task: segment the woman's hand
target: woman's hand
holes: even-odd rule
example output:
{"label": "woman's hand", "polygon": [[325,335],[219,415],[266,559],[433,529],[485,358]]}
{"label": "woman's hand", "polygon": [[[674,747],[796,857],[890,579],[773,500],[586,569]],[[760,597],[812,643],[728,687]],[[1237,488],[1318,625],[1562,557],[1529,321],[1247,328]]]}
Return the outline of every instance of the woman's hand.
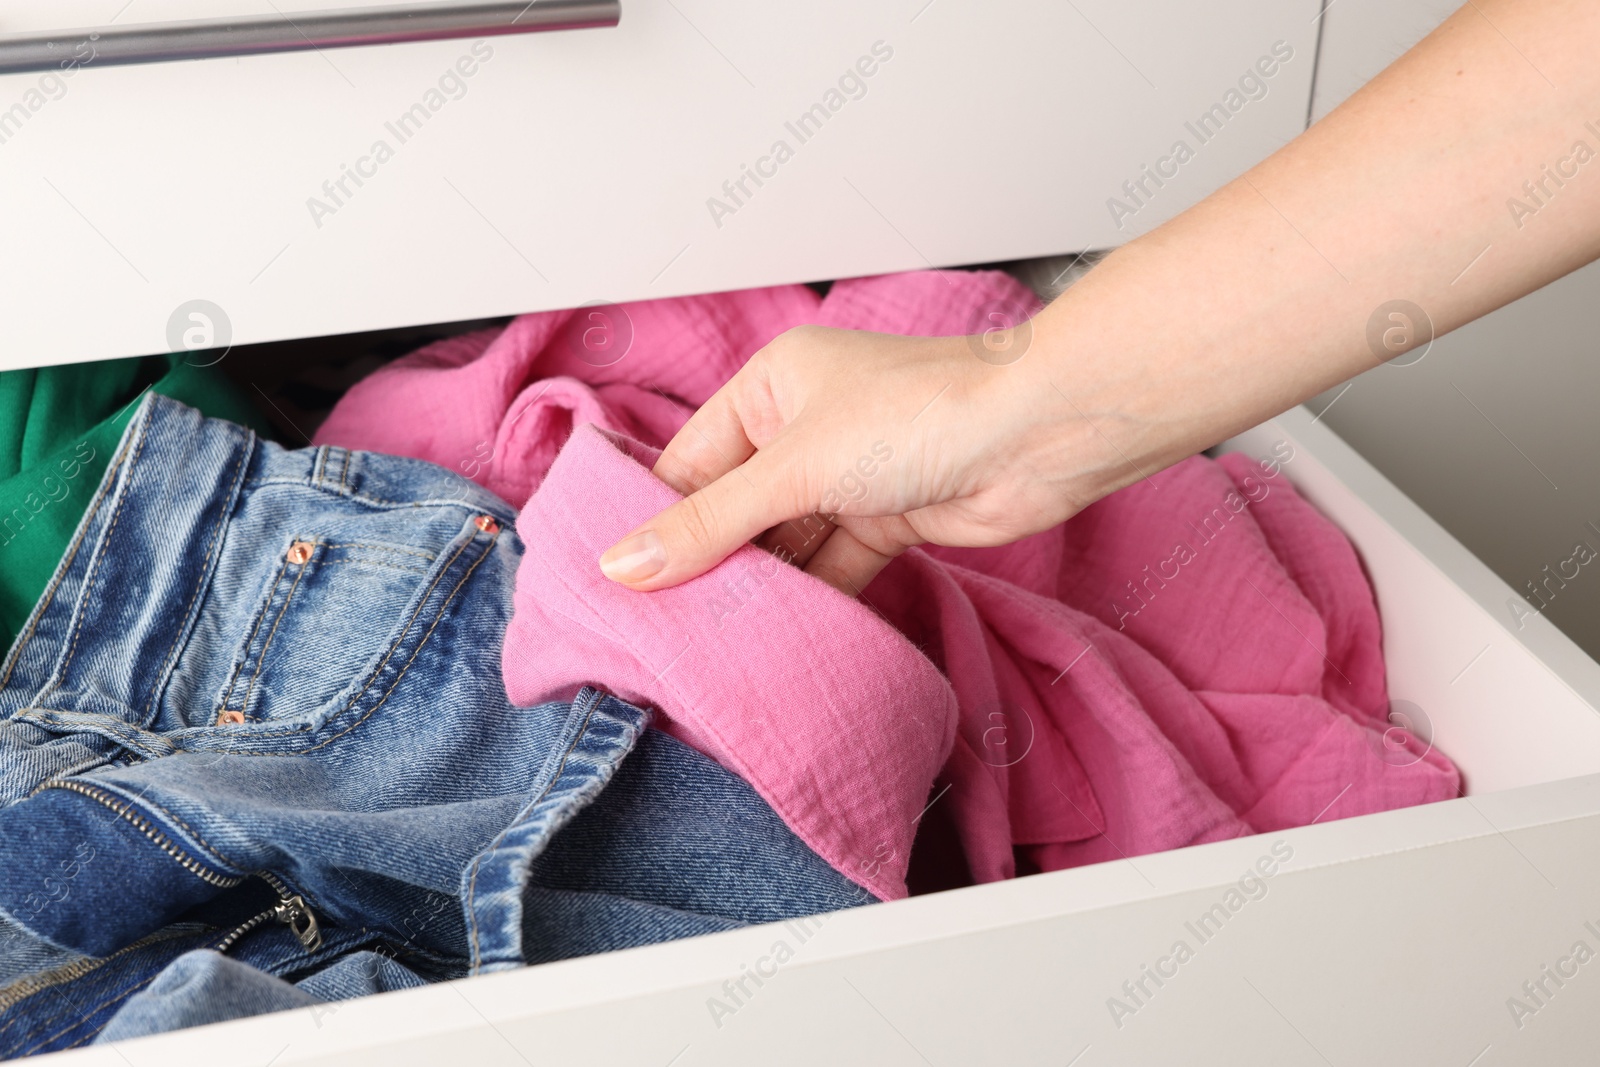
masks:
{"label": "woman's hand", "polygon": [[[1580,169],[1594,153],[1587,139],[1600,89],[1600,6],[1589,0],[1476,0],[1329,115],[1245,175],[1106,258],[1030,323],[1032,343],[1017,362],[992,367],[967,338],[909,338],[808,328],[789,331],[757,355],[672,441],[656,473],[690,496],[644,525],[601,558],[606,574],[637,589],[657,589],[694,577],[758,534],[837,587],[853,593],[908,545],[994,545],[1052,526],[1104,494],[1201,450],[1399,353],[1378,342],[1393,305],[1408,304],[1427,341],[1600,257],[1600,174]],[[838,528],[804,517],[820,511]]]}
{"label": "woman's hand", "polygon": [[687,496],[604,553],[600,564],[608,577],[642,591],[671,586],[703,573],[752,538],[850,595],[858,593],[895,555],[924,542],[964,546],[1000,545],[1057,524],[1102,493],[1093,464],[1061,462],[1077,440],[1083,457],[1099,458],[1092,431],[1085,435],[1066,397],[1027,388],[1017,365],[995,366],[978,359],[969,337],[905,337],[807,326],[788,331],[755,355],[673,438],[654,469],[657,476]]}

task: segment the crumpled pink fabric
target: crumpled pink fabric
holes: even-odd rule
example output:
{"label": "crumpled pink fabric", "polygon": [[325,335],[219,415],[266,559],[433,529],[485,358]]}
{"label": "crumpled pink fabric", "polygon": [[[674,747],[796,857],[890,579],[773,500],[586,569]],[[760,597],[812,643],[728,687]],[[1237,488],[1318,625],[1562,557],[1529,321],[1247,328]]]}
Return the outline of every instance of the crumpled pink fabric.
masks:
{"label": "crumpled pink fabric", "polygon": [[923,335],[970,333],[992,306],[1018,313],[1035,305],[1030,293],[999,272],[924,272],[837,282],[824,300],[800,285],[523,316],[505,328],[443,341],[394,363],[352,388],[319,431],[317,442],[417,456],[460,470],[523,509],[517,527],[527,547],[502,657],[510,697],[530,705],[590,682],[660,711],[659,724],[746,778],[801,839],[848,877],[885,899],[906,896],[908,863],[920,823],[940,821],[958,840],[963,879],[982,882],[1449,798],[1459,792],[1456,768],[1422,740],[1389,729],[1378,614],[1358,559],[1345,537],[1295,493],[1280,470],[1294,461],[1287,444],[1268,457],[1192,458],[1107,498],[1060,527],[999,549],[914,549],[890,565],[856,602],[751,546],[678,589],[638,594],[603,579],[595,561],[602,550],[678,497],[649,473],[660,445],[754,352],[786,328],[805,323]]}

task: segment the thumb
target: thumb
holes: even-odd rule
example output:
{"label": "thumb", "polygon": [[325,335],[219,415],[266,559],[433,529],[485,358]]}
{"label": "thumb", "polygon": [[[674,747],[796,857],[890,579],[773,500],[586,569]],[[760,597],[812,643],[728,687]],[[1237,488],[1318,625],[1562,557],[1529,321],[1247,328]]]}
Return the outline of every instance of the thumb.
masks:
{"label": "thumb", "polygon": [[656,515],[602,554],[599,563],[604,576],[637,590],[653,590],[677,585],[709,570],[763,531],[811,510],[792,466],[784,464],[782,444],[753,454],[751,459]]}

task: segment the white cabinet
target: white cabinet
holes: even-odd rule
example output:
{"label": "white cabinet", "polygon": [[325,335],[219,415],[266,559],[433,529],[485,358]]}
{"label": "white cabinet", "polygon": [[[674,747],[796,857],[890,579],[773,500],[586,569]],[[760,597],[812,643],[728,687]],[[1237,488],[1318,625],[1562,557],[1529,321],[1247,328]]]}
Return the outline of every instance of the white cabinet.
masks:
{"label": "white cabinet", "polygon": [[[170,313],[188,300],[210,299],[228,314],[235,344],[559,307],[1107,247],[1151,228],[1269,153],[1421,36],[1454,3],[1296,0],[1022,3],[909,0],[763,5],[717,0],[626,0],[618,29],[82,72],[31,102],[38,76],[0,77],[0,116],[18,100],[28,112],[1,141],[0,367],[162,351]],[[188,1064],[764,1064],[1591,1063],[1600,978],[1578,976],[1522,1016],[1510,1004],[1580,940],[1600,948],[1600,668],[1542,617],[1515,626],[1508,587],[1307,411],[1295,411],[1231,443],[1257,455],[1288,439],[1299,457],[1283,470],[1357,545],[1378,593],[1393,695],[1423,709],[1437,742],[1463,769],[1469,796],[1449,802],[859,909],[798,932],[792,925],[745,930],[65,1054],[54,1063],[179,1067]],[[1277,858],[1269,887],[1159,985],[1143,976],[1263,856]],[[0,5],[0,31],[109,21],[124,0]],[[779,939],[799,951],[733,1019],[714,1016],[707,1002]],[[140,0],[124,20],[257,10],[246,1]],[[1312,69],[1320,31],[1322,76],[1312,99]]]}
{"label": "white cabinet", "polygon": [[[229,316],[234,343],[332,334],[619,300],[1032,256],[1116,244],[1197,200],[1303,128],[1314,60],[1316,0],[976,3],[971,0],[831,0],[782,5],[713,0],[625,0],[619,27],[517,37],[87,70],[35,97],[39,75],[0,76],[0,107],[39,102],[0,146],[0,195],[8,220],[0,251],[0,367],[166,351],[168,317],[187,300],[209,299]],[[109,22],[122,0],[11,1],[0,8],[0,31]],[[271,9],[265,4],[140,0],[118,22]],[[1107,201],[1131,198],[1123,183],[1139,187],[1137,213],[1119,229]],[[427,119],[401,128],[401,119],[422,103]],[[1193,158],[1163,163],[1184,140]],[[1158,188],[1145,167],[1169,171]]]}
{"label": "white cabinet", "polygon": [[1313,120],[1321,118],[1424,37],[1462,5],[1461,0],[1330,0],[1324,21],[1312,110]]}

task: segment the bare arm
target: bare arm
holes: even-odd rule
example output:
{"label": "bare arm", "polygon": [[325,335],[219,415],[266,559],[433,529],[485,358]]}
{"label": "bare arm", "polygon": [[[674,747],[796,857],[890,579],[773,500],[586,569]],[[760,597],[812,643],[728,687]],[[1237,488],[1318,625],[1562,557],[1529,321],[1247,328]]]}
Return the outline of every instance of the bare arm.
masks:
{"label": "bare arm", "polygon": [[[964,339],[918,339],[807,328],[789,332],[762,351],[674,438],[655,473],[690,496],[640,528],[601,561],[609,576],[640,589],[660,588],[700,574],[750,538],[820,508],[828,488],[877,440],[892,440],[897,456],[889,477],[873,478],[865,495],[837,509],[837,528],[819,545],[791,546],[798,563],[844,590],[857,591],[895,554],[923,541],[966,546],[1003,543],[1058,523],[1099,497],[1261,421],[1377,363],[1368,323],[1390,301],[1411,301],[1442,334],[1600,257],[1600,5],[1588,0],[1475,0],[1320,123],[1241,177],[1168,223],[1117,250],[1034,320],[1032,345],[1023,360],[998,368],[973,359]],[[910,418],[929,396],[948,390],[926,417]]]}
{"label": "bare arm", "polygon": [[[1037,328],[1050,347],[1047,360],[1020,370],[1078,384],[1124,451],[1144,465],[1159,467],[1215,443],[1376,364],[1366,331],[1375,310],[1401,298],[1421,306],[1441,335],[1600,257],[1600,6],[1576,0],[1475,0],[1319,124],[1258,166],[1166,225],[1119,250],[1040,316]],[[1138,476],[1110,469],[1106,491]]]}

